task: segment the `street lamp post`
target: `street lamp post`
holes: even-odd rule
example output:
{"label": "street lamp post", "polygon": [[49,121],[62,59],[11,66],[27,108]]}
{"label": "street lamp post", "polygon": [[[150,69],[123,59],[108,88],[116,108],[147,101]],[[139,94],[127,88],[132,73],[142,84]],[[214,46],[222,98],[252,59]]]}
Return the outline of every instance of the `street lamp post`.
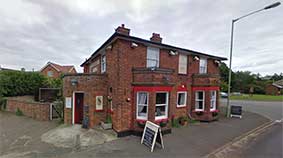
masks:
{"label": "street lamp post", "polygon": [[261,11],[271,9],[276,7],[280,5],[281,4],[280,2],[276,2],[261,9],[257,10],[245,15],[238,18],[232,20],[232,26],[231,31],[230,50],[229,67],[229,71],[228,86],[228,90],[227,107],[227,117],[230,117],[230,99],[231,93],[230,95],[231,91],[231,77],[232,69],[231,71],[232,59],[233,43],[234,27],[234,23],[238,21],[239,20],[254,14]]}

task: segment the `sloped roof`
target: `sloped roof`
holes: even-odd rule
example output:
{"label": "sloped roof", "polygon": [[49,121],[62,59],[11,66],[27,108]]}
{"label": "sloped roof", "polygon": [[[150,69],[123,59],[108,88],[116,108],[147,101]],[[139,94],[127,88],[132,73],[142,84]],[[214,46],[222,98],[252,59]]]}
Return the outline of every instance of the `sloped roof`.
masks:
{"label": "sloped roof", "polygon": [[46,67],[50,65],[51,66],[57,71],[63,73],[69,73],[73,70],[71,69],[74,69],[76,73],[75,67],[72,65],[61,65],[50,62],[49,62],[39,71],[41,71],[46,68]]}
{"label": "sloped roof", "polygon": [[272,85],[279,88],[283,88],[283,79],[281,80],[279,80],[273,83]]}
{"label": "sloped roof", "polygon": [[166,44],[160,43],[155,42],[137,37],[125,35],[115,32],[112,36],[105,41],[88,59],[81,64],[81,66],[84,66],[86,64],[98,54],[98,52],[107,46],[114,41],[118,39],[121,39],[130,41],[140,43],[149,44],[153,45],[166,49],[171,49],[176,51],[180,51],[184,53],[196,55],[206,56],[207,57],[219,60],[227,60],[227,58],[223,57],[216,56],[200,52],[184,48],[182,48]]}

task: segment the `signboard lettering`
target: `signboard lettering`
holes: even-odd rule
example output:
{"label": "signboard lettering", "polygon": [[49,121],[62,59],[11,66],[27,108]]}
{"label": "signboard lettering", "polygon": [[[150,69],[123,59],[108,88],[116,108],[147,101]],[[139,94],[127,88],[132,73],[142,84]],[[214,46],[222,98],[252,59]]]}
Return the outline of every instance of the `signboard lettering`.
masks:
{"label": "signboard lettering", "polygon": [[[157,125],[149,121],[147,121],[145,126],[144,129],[143,135],[141,140],[141,144],[143,144],[149,147],[150,149],[151,147],[151,151],[152,153],[156,142],[159,142],[157,143],[161,144],[162,148],[164,148],[162,137],[161,130],[160,126]],[[157,140],[159,141],[156,141]]]}

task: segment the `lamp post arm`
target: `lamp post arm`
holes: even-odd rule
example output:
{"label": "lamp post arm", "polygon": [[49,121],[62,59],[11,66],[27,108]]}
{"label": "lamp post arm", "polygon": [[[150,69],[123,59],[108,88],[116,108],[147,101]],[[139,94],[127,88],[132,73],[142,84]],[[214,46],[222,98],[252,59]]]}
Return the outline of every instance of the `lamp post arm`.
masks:
{"label": "lamp post arm", "polygon": [[235,22],[248,16],[252,15],[261,11],[266,10],[264,8],[262,9],[260,9],[247,14],[242,16],[238,18],[233,20]]}

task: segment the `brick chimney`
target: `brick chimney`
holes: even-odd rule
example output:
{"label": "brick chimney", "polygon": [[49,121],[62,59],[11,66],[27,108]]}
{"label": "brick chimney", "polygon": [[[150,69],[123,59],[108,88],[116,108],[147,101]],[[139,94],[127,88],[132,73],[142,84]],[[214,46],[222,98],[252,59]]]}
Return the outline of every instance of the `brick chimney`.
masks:
{"label": "brick chimney", "polygon": [[119,27],[115,29],[115,32],[121,34],[129,36],[130,34],[130,29],[124,27],[126,26],[123,24],[121,26],[117,26]]}
{"label": "brick chimney", "polygon": [[162,43],[162,37],[161,39],[160,34],[154,33],[153,32],[151,39],[150,37],[150,41],[158,43]]}

